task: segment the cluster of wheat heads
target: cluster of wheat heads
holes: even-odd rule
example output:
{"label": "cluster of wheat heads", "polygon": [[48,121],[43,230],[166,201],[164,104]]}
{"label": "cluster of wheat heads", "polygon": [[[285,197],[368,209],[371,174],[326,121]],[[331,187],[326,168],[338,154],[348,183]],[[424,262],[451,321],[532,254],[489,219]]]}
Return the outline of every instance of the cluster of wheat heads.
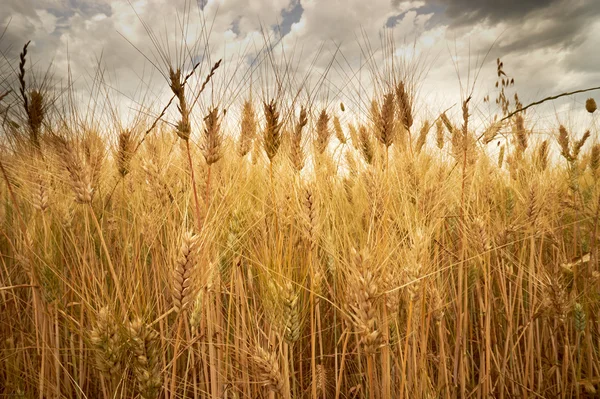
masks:
{"label": "cluster of wheat heads", "polygon": [[[1,127],[5,139],[0,154],[0,397],[278,398],[569,397],[591,397],[600,387],[599,273],[600,147],[593,131],[578,136],[562,125],[537,142],[523,113],[478,132],[470,124],[469,100],[459,112],[445,113],[416,125],[414,97],[402,81],[374,97],[366,115],[348,105],[323,107],[287,101],[284,97],[243,99],[238,117],[217,106],[193,109],[182,70],[170,69],[169,82],[179,114],[172,126],[154,121],[105,133],[53,107],[47,93],[26,85],[27,45],[21,55],[15,103],[21,104],[21,123],[6,112]],[[500,155],[485,149],[502,137]],[[216,63],[205,77],[203,89],[220,66]],[[585,105],[592,118],[597,106],[591,98]],[[503,82],[498,103],[507,104]],[[12,98],[8,90],[0,92],[0,102]],[[194,111],[201,122],[194,131]]]}

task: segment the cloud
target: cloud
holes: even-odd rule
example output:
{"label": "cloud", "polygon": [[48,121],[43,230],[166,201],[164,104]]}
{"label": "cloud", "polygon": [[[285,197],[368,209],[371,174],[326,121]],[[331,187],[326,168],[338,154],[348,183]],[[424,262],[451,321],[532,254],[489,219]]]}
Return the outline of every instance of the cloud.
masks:
{"label": "cloud", "polygon": [[449,32],[456,36],[468,34],[477,26],[482,26],[489,30],[497,30],[499,39],[498,46],[504,52],[525,51],[530,49],[566,47],[578,44],[583,37],[587,35],[589,26],[600,18],[600,2],[592,0],[507,0],[500,2],[472,0],[427,0],[428,7],[439,7],[438,14],[442,11],[446,21],[450,28]]}
{"label": "cloud", "polygon": [[465,0],[429,0],[429,2],[444,7],[446,13],[450,19],[460,24],[468,24],[485,20],[492,24],[508,20],[521,20],[526,18],[533,13],[542,13],[563,0],[507,0],[499,1]]}
{"label": "cloud", "polygon": [[574,0],[566,2],[557,2],[551,7],[547,8],[542,12],[531,14],[529,19],[514,22],[506,25],[506,41],[500,45],[506,51],[520,51],[532,48],[568,48],[578,44],[584,37],[589,36],[589,27],[600,18],[600,3],[593,1]]}
{"label": "cloud", "polygon": [[291,30],[291,26],[296,23],[300,21],[304,10],[300,1],[296,0],[290,4],[289,10],[284,10],[282,13],[281,32],[282,36],[287,35]]}
{"label": "cloud", "polygon": [[[233,87],[242,83],[250,63],[265,45],[264,35],[269,36],[280,62],[287,56],[297,74],[296,84],[310,71],[313,77],[308,85],[316,85],[330,64],[331,68],[318,97],[330,102],[337,97],[353,97],[357,104],[372,94],[368,82],[373,68],[385,69],[383,29],[396,41],[394,53],[412,62],[426,59],[427,78],[421,87],[424,110],[439,110],[460,100],[460,89],[455,64],[465,87],[469,68],[472,80],[485,55],[491,50],[480,74],[477,87],[482,94],[494,87],[495,57],[502,57],[509,72],[516,76],[520,95],[525,102],[559,90],[577,88],[593,83],[599,77],[596,39],[600,34],[600,3],[594,0],[507,0],[501,3],[472,0],[424,0],[420,1],[370,0],[226,0],[198,1],[202,9],[193,1],[128,0],[3,0],[0,29],[10,23],[0,49],[15,66],[23,43],[31,39],[30,54],[31,64],[42,66],[53,60],[57,79],[65,78],[69,60],[72,73],[76,80],[76,89],[85,92],[91,82],[100,54],[114,90],[134,98],[140,87],[147,87],[159,102],[168,90],[165,80],[147,61],[144,55],[157,64],[161,72],[167,70],[143,25],[150,27],[161,48],[168,49],[170,60],[175,63],[178,55],[190,56],[179,44],[184,40],[195,52],[193,60],[225,58],[219,77],[237,73],[232,83],[221,86],[221,92],[233,95]],[[267,75],[259,69],[255,74],[257,80]],[[203,32],[210,30],[208,42]],[[364,62],[373,54],[370,64]],[[267,61],[261,68],[270,67]]]}

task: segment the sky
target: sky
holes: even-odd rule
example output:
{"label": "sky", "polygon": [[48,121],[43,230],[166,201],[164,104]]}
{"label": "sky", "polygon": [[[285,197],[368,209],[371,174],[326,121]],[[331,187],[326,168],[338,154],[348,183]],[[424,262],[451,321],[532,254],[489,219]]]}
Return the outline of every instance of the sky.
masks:
{"label": "sky", "polygon": [[[460,101],[474,88],[471,111],[483,121],[495,112],[496,58],[502,59],[506,73],[516,81],[510,93],[517,92],[524,104],[555,94],[600,85],[600,53],[597,39],[600,35],[600,0],[431,0],[411,1],[389,0],[1,0],[0,30],[6,29],[0,44],[5,63],[16,67],[23,44],[30,39],[29,56],[34,69],[45,71],[51,62],[55,81],[64,83],[69,69],[78,93],[92,93],[98,65],[102,65],[105,84],[100,91],[113,98],[123,97],[127,101],[118,101],[125,119],[141,103],[162,102],[168,94],[167,82],[163,75],[168,68],[158,55],[157,48],[168,49],[171,63],[184,59],[188,71],[192,62],[202,61],[197,74],[202,81],[213,62],[222,57],[225,61],[218,72],[222,84],[212,88],[208,101],[231,102],[248,95],[244,90],[253,87],[253,96],[264,98],[274,95],[275,79],[269,69],[278,68],[279,76],[288,76],[292,92],[301,87],[314,94],[315,101],[331,108],[340,101],[363,112],[374,89],[373,76],[384,76],[392,58],[399,75],[406,74],[418,78],[416,109],[425,119],[449,107],[451,116],[460,117]],[[598,92],[556,100],[530,112],[539,128],[558,122],[568,124],[582,115],[585,99]],[[182,36],[188,44],[187,50],[181,51]],[[487,94],[492,98],[492,105],[482,102]],[[285,60],[293,72],[284,73]],[[266,47],[273,48],[272,56],[267,56]]]}

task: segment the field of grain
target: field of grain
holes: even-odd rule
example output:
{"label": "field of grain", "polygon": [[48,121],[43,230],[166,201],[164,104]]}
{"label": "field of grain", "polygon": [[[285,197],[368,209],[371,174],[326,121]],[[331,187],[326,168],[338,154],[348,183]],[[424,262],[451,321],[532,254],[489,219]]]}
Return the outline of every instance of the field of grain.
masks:
{"label": "field of grain", "polygon": [[594,397],[600,386],[600,275],[599,270],[600,156],[594,100],[586,101],[588,132],[559,127],[543,135],[536,134],[526,112],[513,112],[524,106],[509,94],[501,60],[487,63],[498,69],[497,119],[483,127],[469,124],[474,113],[468,93],[457,106],[427,118],[420,114],[414,83],[389,70],[375,84],[366,108],[334,98],[322,102],[308,96],[304,82],[273,68],[275,90],[260,90],[260,82],[247,83],[235,101],[214,100],[208,93],[230,71],[221,64],[175,65],[164,71],[172,102],[153,104],[153,113],[142,114],[130,125],[104,123],[90,104],[81,105],[28,68],[29,56],[26,44],[19,59],[2,61],[0,151],[0,397],[47,398],[457,398],[547,398]]}

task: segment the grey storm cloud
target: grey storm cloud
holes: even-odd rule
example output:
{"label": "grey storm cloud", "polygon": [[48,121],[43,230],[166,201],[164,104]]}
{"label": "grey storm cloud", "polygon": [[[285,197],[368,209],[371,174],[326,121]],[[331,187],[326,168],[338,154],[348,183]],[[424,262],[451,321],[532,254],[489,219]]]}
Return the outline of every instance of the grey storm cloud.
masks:
{"label": "grey storm cloud", "polygon": [[288,10],[284,10],[281,15],[282,15],[282,19],[280,25],[281,32],[282,36],[286,35],[290,32],[292,24],[299,22],[301,18],[304,10],[299,0],[292,2],[292,7]]}
{"label": "grey storm cloud", "polygon": [[[429,28],[441,24],[447,25],[449,29],[446,37],[453,40],[464,35],[469,35],[471,30],[478,25],[490,28],[499,27],[503,28],[492,51],[492,56],[499,56],[509,53],[519,54],[541,49],[547,49],[552,51],[577,49],[589,36],[590,27],[600,21],[600,0],[424,0],[423,5],[416,10],[421,14],[434,13],[428,24]],[[590,64],[585,60],[580,60],[575,64],[578,69],[590,69]],[[393,27],[396,21],[402,18],[402,14],[388,20],[388,26]],[[392,5],[397,7],[406,2],[406,0],[392,0]],[[490,47],[478,49],[481,54],[486,54]]]}
{"label": "grey storm cloud", "polygon": [[[596,0],[505,0],[501,1],[475,0],[427,0],[424,9],[433,8],[443,15],[443,22],[450,26],[450,31],[459,35],[464,32],[468,32],[474,25],[480,24],[492,27],[500,25],[505,27],[492,51],[492,56],[501,56],[507,54],[522,54],[541,49],[547,49],[549,54],[562,50],[577,54],[581,53],[582,44],[588,40],[590,28],[600,20],[600,1]],[[578,61],[569,63],[574,71],[585,71],[592,68],[593,59],[589,57],[582,59],[574,56]],[[482,48],[482,54],[489,49]]]}
{"label": "grey storm cloud", "polygon": [[[363,32],[376,47],[383,26],[393,29],[398,43],[415,40],[432,58],[432,75],[441,82],[448,82],[456,71],[448,59],[448,50],[458,44],[460,54],[481,60],[486,56],[493,70],[496,57],[501,57],[509,68],[508,72],[516,74],[525,101],[529,93],[537,93],[545,87],[550,91],[597,85],[600,74],[596,37],[600,37],[600,0],[371,0],[367,3],[362,0],[178,0],[170,2],[157,0],[0,0],[0,32],[8,26],[0,45],[0,70],[12,79],[20,51],[27,40],[32,40],[27,64],[43,71],[47,63],[53,63],[56,80],[63,79],[69,68],[76,80],[75,88],[83,88],[95,69],[99,58],[110,73],[120,93],[136,93],[141,79],[145,88],[165,87],[160,74],[148,66],[143,55],[154,59],[154,49],[142,22],[150,26],[161,40],[166,37],[177,41],[177,15],[183,15],[186,5],[192,5],[191,20],[197,30],[204,15],[211,28],[210,49],[215,54],[231,56],[242,54],[251,62],[250,54],[263,44],[262,29],[283,37],[282,45],[304,50],[324,41],[327,46],[341,45],[334,50],[350,62],[362,59],[361,43]],[[311,69],[312,57],[304,56],[299,62],[301,68]],[[329,52],[318,60],[325,63]]]}
{"label": "grey storm cloud", "polygon": [[[600,16],[600,2],[594,1],[589,1],[585,2],[579,1],[564,1],[537,12],[531,12],[531,20],[544,20],[545,24],[539,24],[540,28],[527,31],[521,35],[509,45],[503,49],[507,51],[515,51],[532,46],[537,48],[544,47],[558,47],[567,48],[579,45],[586,36],[589,28]],[[519,29],[519,24],[515,23],[514,29]]]}
{"label": "grey storm cloud", "polygon": [[[562,0],[504,0],[500,1],[488,0],[430,0],[427,2],[438,4],[446,8],[446,13],[449,18],[461,24],[474,22],[483,20],[487,20],[492,23],[509,20],[516,20],[524,18],[532,13],[543,13],[562,2]],[[575,3],[578,1],[570,1],[570,3]]]}

